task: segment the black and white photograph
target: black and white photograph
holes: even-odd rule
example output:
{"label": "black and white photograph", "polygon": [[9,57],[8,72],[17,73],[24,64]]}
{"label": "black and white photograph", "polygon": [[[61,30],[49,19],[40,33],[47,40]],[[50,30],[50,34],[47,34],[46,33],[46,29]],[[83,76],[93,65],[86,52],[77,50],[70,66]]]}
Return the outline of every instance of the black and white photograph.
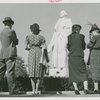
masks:
{"label": "black and white photograph", "polygon": [[46,0],[49,2],[47,3],[0,3],[0,97],[92,97],[90,96],[96,97],[100,97],[100,10],[99,12],[100,7],[100,3],[63,3],[63,0]]}

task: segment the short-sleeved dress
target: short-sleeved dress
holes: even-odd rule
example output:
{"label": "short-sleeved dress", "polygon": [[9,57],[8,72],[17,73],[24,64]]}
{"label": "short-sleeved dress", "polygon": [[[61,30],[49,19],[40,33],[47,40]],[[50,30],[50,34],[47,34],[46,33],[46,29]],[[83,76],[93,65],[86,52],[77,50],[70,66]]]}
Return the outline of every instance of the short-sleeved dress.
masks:
{"label": "short-sleeved dress", "polygon": [[45,38],[44,37],[40,35],[36,35],[32,34],[33,35],[28,35],[26,38],[26,42],[29,46],[30,48],[28,58],[28,63],[29,77],[41,78],[39,77],[43,76],[42,73],[42,68],[39,63],[40,63],[41,56],[42,52],[42,47],[45,43]]}

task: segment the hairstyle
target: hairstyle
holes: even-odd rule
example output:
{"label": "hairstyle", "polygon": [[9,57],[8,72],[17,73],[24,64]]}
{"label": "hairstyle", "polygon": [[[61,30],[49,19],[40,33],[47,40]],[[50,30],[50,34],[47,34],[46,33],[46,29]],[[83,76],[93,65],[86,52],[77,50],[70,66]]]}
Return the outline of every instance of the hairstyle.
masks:
{"label": "hairstyle", "polygon": [[41,30],[40,31],[39,26],[36,22],[35,24],[30,25],[30,28],[31,32],[34,32],[32,33],[38,35],[39,34]]}

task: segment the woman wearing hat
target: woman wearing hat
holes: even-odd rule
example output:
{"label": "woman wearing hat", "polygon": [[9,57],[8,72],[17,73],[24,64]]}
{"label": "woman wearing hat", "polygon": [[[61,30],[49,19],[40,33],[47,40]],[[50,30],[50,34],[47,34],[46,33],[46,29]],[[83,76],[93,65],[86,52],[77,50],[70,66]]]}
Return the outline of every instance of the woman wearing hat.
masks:
{"label": "woman wearing hat", "polygon": [[[36,93],[37,95],[38,91],[38,90],[40,79],[43,75],[43,71],[44,72],[41,66],[40,67],[40,63],[42,63],[43,58],[43,54],[44,48],[46,51],[46,43],[45,38],[41,35],[39,34],[41,30],[39,29],[39,25],[36,23],[30,26],[30,31],[31,29],[32,34],[27,36],[26,39],[26,50],[29,50],[28,60],[28,64],[29,76],[31,80],[33,94]],[[41,58],[42,56],[42,60]]]}
{"label": "woman wearing hat", "polygon": [[93,25],[92,26],[90,32],[91,35],[92,33],[92,39],[91,37],[89,44],[88,42],[87,48],[90,49],[91,52],[90,53],[89,62],[91,70],[92,76],[92,78],[94,82],[94,93],[98,94],[99,92],[100,94],[98,87],[98,82],[100,79],[100,30],[96,24],[95,24]]}
{"label": "woman wearing hat", "polygon": [[85,94],[89,94],[90,92],[88,89],[87,77],[86,66],[84,59],[84,56],[85,44],[86,46],[85,41],[85,36],[82,34],[80,34],[81,26],[77,24],[76,24],[72,26],[72,34],[68,36],[68,43],[67,47],[69,51],[69,56],[68,54],[69,58],[69,81],[72,82],[75,90],[75,94],[80,94],[78,88],[77,83],[79,82],[83,82],[84,86],[84,92]]}

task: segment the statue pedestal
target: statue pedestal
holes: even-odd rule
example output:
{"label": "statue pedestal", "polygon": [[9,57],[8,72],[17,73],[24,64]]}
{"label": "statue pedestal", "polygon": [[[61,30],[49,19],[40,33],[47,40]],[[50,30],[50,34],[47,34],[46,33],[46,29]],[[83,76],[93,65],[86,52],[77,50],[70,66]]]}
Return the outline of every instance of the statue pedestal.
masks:
{"label": "statue pedestal", "polygon": [[49,76],[52,77],[59,77],[64,78],[62,77],[68,78],[69,74],[66,68],[61,68],[63,69],[59,68],[50,68],[49,71]]}

